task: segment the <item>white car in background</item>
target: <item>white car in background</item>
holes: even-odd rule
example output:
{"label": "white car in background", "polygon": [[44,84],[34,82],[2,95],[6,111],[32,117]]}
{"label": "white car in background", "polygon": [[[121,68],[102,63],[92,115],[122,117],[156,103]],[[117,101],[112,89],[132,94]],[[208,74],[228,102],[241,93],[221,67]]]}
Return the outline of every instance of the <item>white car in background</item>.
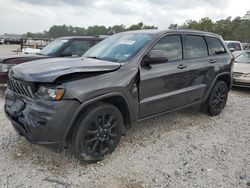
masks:
{"label": "white car in background", "polygon": [[234,57],[236,57],[243,53],[244,51],[244,49],[240,41],[232,41],[226,40],[225,42],[231,52],[233,53]]}
{"label": "white car in background", "polygon": [[245,51],[235,59],[234,67],[233,72],[233,86],[244,87],[249,87],[250,89],[250,51]]}

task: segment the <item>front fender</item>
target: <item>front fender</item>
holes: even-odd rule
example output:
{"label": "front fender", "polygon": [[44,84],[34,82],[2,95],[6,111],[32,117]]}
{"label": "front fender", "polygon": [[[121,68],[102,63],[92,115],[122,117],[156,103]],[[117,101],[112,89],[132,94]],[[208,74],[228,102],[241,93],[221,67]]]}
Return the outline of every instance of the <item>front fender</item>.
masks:
{"label": "front fender", "polygon": [[62,141],[66,141],[67,137],[70,132],[70,131],[73,126],[75,121],[84,108],[99,101],[101,101],[108,98],[113,97],[122,97],[126,103],[127,105],[131,121],[134,121],[138,119],[139,109],[139,105],[138,107],[134,107],[128,99],[123,93],[119,92],[112,92],[114,93],[109,93],[101,95],[97,97],[91,99],[81,104],[75,112],[70,121],[70,122],[66,128],[63,135]]}

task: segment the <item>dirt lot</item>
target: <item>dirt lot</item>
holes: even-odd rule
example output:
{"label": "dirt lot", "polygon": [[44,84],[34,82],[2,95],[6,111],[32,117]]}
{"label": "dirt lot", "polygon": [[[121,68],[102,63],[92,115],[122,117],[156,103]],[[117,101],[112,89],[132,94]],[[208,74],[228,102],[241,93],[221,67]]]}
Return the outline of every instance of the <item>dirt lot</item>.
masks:
{"label": "dirt lot", "polygon": [[20,45],[0,45],[0,55],[5,55],[16,54],[18,53],[14,52],[12,51],[17,51],[15,50],[20,49]]}
{"label": "dirt lot", "polygon": [[132,127],[123,138],[119,146],[113,154],[105,160],[96,164],[83,164],[78,161],[66,150],[60,153],[38,146],[29,144],[25,139],[19,138],[4,115],[3,110],[4,101],[3,94],[0,98],[0,120],[1,124],[0,141],[0,187],[80,187],[84,188],[92,187],[117,188],[168,187],[250,187],[250,114],[249,110],[250,104],[250,90],[244,89],[235,89],[230,93],[228,104],[222,114],[217,117],[210,117],[204,114],[200,113],[195,109],[190,109],[155,118],[138,124]]}

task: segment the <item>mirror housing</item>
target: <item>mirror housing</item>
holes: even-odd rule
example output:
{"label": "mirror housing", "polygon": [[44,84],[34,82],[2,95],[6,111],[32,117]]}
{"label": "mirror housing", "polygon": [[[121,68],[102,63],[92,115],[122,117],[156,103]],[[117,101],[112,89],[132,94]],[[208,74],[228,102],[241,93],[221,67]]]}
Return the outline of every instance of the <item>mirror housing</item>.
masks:
{"label": "mirror housing", "polygon": [[164,63],[168,61],[168,59],[165,51],[161,50],[153,50],[149,51],[144,57],[143,60],[144,64],[150,65],[151,64],[155,64]]}
{"label": "mirror housing", "polygon": [[233,48],[229,48],[230,52],[234,52],[236,50]]}

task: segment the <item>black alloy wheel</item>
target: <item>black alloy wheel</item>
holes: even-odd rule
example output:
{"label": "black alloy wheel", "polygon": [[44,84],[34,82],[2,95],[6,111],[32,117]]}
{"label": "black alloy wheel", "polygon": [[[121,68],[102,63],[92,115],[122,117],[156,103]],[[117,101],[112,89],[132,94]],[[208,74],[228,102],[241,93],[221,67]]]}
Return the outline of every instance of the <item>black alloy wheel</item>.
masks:
{"label": "black alloy wheel", "polygon": [[95,105],[82,114],[81,118],[79,119],[73,132],[72,141],[73,150],[76,156],[84,161],[96,161],[101,160],[107,156],[108,154],[112,153],[118,144],[122,135],[123,127],[123,118],[121,112],[114,106],[110,104],[104,103],[99,103]]}
{"label": "black alloy wheel", "polygon": [[227,84],[223,81],[218,81],[215,85],[210,95],[209,99],[209,103],[208,108],[210,115],[215,116],[219,114],[225,106],[227,101],[228,95],[228,88]]}
{"label": "black alloy wheel", "polygon": [[116,143],[117,136],[119,131],[117,127],[118,127],[118,123],[117,121],[112,114],[108,114],[104,111],[100,116],[96,117],[88,126],[88,128],[84,139],[84,143],[83,143],[87,152],[91,155],[96,156],[100,155],[104,155],[110,151],[113,147],[114,143]]}

